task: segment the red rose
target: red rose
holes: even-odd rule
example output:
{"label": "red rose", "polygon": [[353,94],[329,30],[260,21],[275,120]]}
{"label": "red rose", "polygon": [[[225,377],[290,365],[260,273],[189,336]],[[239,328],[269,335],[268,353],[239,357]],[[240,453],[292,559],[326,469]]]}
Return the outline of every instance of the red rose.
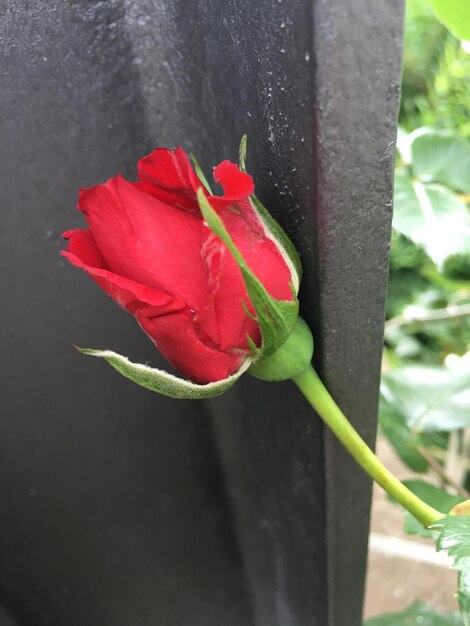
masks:
{"label": "red rose", "polygon": [[[161,148],[154,151],[138,162],[138,182],[130,182],[119,176],[95,187],[80,190],[78,207],[87,220],[89,229],[67,231],[63,236],[70,241],[66,251],[61,252],[73,264],[83,269],[121,306],[131,313],[168,361],[180,372],[196,382],[203,383],[224,379],[236,371],[251,352],[247,339],[248,335],[259,347],[261,340],[259,325],[246,312],[243,301],[254,314],[239,267],[225,244],[214,235],[203,220],[196,196],[196,191],[203,186],[182,149],[170,150]],[[214,178],[223,188],[224,196],[206,195],[209,203],[219,216],[245,261],[270,294],[277,300],[292,301],[292,273],[279,249],[250,200],[254,188],[253,179],[228,160],[214,168]]]}

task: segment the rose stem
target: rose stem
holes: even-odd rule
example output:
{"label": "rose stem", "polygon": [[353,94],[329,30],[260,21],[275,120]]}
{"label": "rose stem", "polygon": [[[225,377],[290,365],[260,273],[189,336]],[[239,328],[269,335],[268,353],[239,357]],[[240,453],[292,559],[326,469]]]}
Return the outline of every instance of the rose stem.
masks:
{"label": "rose stem", "polygon": [[375,454],[364,441],[345,416],[333,399],[311,365],[304,372],[292,379],[311,405],[356,461],[366,472],[375,481],[393,498],[397,501],[417,519],[423,526],[427,527],[444,515],[421,500],[406,487],[383,465]]}

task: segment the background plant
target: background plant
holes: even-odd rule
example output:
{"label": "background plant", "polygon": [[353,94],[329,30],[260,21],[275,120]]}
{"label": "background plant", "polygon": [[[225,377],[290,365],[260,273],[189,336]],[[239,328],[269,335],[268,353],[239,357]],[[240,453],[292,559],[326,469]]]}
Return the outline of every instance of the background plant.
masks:
{"label": "background plant", "polygon": [[[470,93],[470,4],[454,0],[408,0],[405,27],[402,89],[395,175],[394,212],[379,423],[380,429],[402,460],[417,476],[406,485],[429,504],[446,514],[457,504],[470,497]],[[404,612],[369,620],[368,626],[394,626],[419,623],[429,626],[470,624],[470,517],[446,517],[441,525],[429,532],[406,513],[403,526],[407,533],[435,537],[438,548],[448,548],[459,572],[459,596],[461,615],[441,615],[419,603]],[[435,474],[437,486],[421,477],[428,472]]]}

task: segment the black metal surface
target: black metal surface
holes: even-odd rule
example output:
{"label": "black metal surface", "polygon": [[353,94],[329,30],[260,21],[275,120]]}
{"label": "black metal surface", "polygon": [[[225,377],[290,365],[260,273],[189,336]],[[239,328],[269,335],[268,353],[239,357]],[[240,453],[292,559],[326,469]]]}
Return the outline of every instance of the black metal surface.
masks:
{"label": "black metal surface", "polygon": [[301,251],[305,268],[302,292],[304,314],[315,328],[317,364],[337,400],[371,442],[374,436],[390,221],[390,180],[398,93],[401,8],[384,0],[294,0],[242,0],[69,2],[6,1],[0,31],[2,54],[2,139],[1,170],[3,299],[2,314],[2,389],[0,499],[0,598],[14,623],[23,626],[341,626],[360,625],[370,491],[369,483],[328,436],[291,383],[268,385],[247,377],[225,396],[203,404],[162,399],[125,381],[103,363],[76,355],[70,344],[108,347],[159,366],[159,358],[136,325],[84,276],[63,264],[58,255],[61,230],[82,224],[74,209],[77,186],[94,184],[119,171],[132,175],[134,161],[155,146],[181,144],[197,153],[206,167],[235,154],[241,133],[249,132],[249,164],[262,199],[288,230]]}
{"label": "black metal surface", "polygon": [[[404,2],[391,3],[386,0],[333,3],[323,0],[314,5],[314,36],[316,59],[315,158],[316,180],[314,224],[318,235],[313,264],[315,275],[315,326],[320,342],[316,363],[329,390],[365,439],[372,445],[375,438],[378,395],[391,218],[392,173],[400,79],[401,56],[400,51]],[[369,515],[370,481],[328,432],[325,439],[329,600],[329,624],[334,626],[360,623],[360,599],[364,581]]]}

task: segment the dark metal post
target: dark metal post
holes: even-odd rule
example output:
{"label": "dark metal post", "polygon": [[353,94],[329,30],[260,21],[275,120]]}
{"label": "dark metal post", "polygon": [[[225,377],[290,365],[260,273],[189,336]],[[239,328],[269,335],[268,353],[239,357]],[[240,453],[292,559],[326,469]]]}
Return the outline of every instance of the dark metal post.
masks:
{"label": "dark metal post", "polygon": [[3,273],[1,343],[3,356],[0,473],[0,600],[6,610],[0,624],[72,626],[351,626],[360,625],[371,484],[329,436],[290,382],[271,386],[246,377],[231,392],[210,402],[178,402],[159,397],[124,381],[102,363],[76,355],[70,343],[113,348],[138,360],[163,365],[145,337],[86,277],[63,265],[59,256],[61,231],[82,221],[73,210],[78,186],[92,185],[119,171],[132,176],[135,160],[156,145],[182,145],[198,154],[206,167],[235,156],[241,133],[249,133],[249,165],[262,199],[290,233],[301,252],[305,270],[302,292],[303,313],[316,333],[316,363],[336,399],[370,442],[374,440],[389,240],[392,162],[398,100],[402,7],[383,0],[227,0],[110,0],[106,2],[6,0],[0,25],[2,150],[0,157]]}

